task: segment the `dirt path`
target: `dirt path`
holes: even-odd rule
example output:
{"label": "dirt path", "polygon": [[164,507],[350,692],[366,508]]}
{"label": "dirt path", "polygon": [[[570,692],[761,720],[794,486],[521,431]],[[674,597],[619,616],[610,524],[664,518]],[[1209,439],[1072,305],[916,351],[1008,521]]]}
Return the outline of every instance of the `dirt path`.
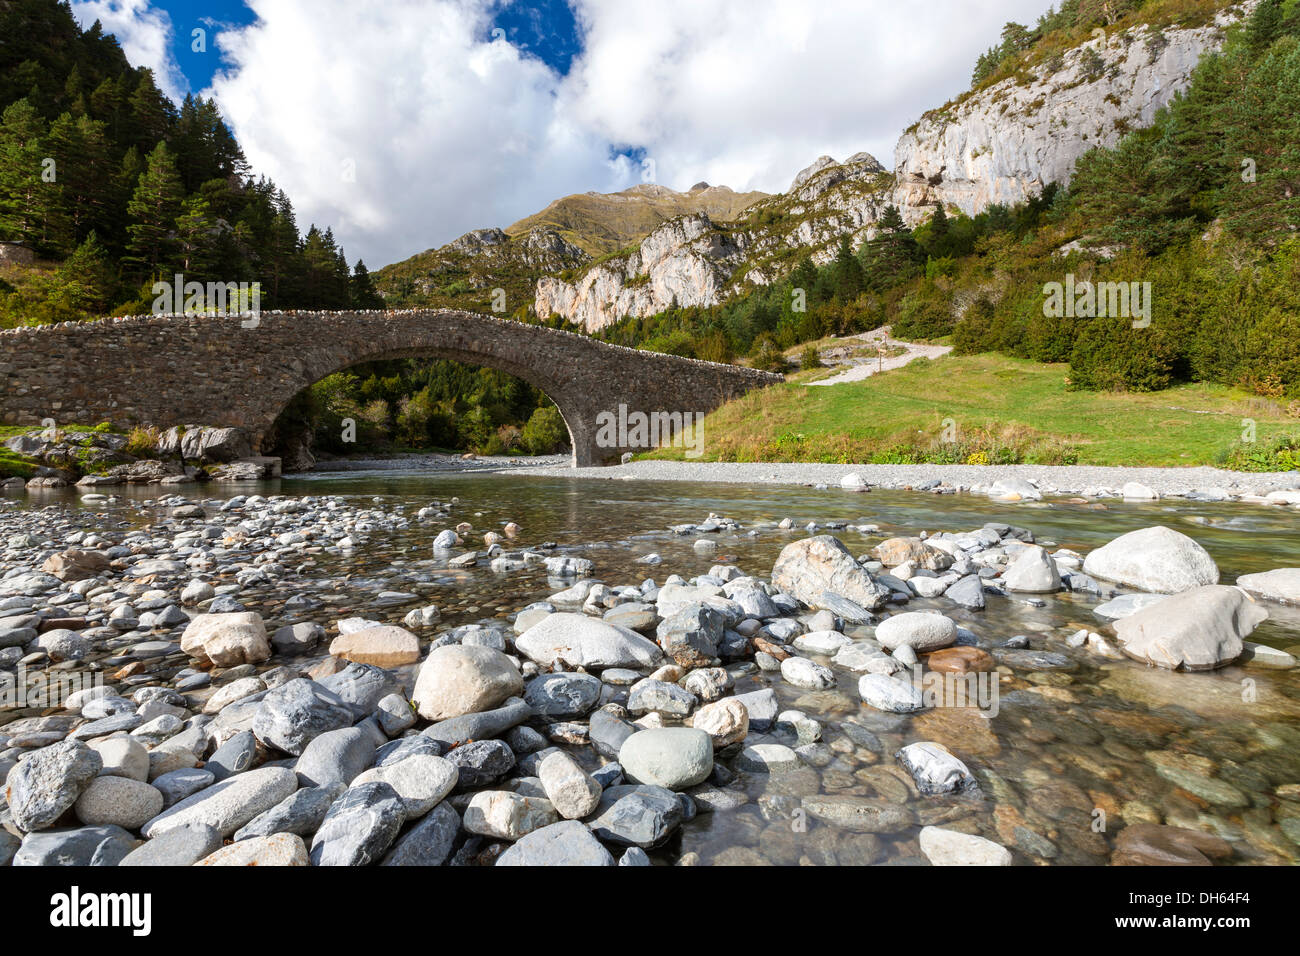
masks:
{"label": "dirt path", "polygon": [[[890,327],[886,326],[842,341],[850,347],[846,349],[838,345],[827,350],[823,355],[823,361],[836,366],[847,365],[846,370],[829,378],[806,383],[810,387],[828,386],[863,380],[879,372],[900,368],[919,358],[936,358],[946,355],[953,350],[950,346],[923,345],[898,341],[890,336]],[[903,354],[886,357],[882,360],[874,354],[857,355],[851,354],[865,347],[873,350],[882,345],[887,349],[903,348]],[[843,350],[842,356],[837,356],[835,352]]]}

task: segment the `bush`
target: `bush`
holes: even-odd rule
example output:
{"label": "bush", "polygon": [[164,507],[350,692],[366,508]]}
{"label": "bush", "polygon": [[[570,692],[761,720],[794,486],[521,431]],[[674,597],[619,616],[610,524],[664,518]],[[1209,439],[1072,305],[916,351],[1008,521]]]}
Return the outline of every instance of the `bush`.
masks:
{"label": "bush", "polygon": [[1280,472],[1300,470],[1300,435],[1280,435],[1267,444],[1262,442],[1248,443],[1237,442],[1229,450],[1223,460],[1223,466],[1232,470],[1248,472]]}
{"label": "bush", "polygon": [[1095,390],[1124,391],[1156,391],[1169,387],[1173,379],[1173,361],[1168,349],[1167,336],[1155,326],[1141,329],[1134,329],[1130,319],[1088,319],[1080,328],[1071,357],[1071,383],[1073,387]]}
{"label": "bush", "polygon": [[820,353],[816,346],[809,344],[800,352],[800,366],[805,371],[821,367],[822,365]]}
{"label": "bush", "polygon": [[783,353],[769,335],[765,335],[757,342],[751,357],[751,363],[753,368],[781,373],[785,372],[787,368],[787,362]]}
{"label": "bush", "polygon": [[919,290],[905,297],[899,304],[898,317],[893,326],[893,335],[901,340],[920,339],[935,339],[951,334],[956,326],[949,297],[932,284],[927,283]]}
{"label": "bush", "polygon": [[161,438],[161,432],[153,426],[143,427],[137,426],[129,432],[127,443],[124,448],[125,453],[137,458],[152,459],[157,453],[157,447]]}
{"label": "bush", "polygon": [[553,405],[537,408],[521,430],[519,440],[523,447],[532,455],[541,455],[558,453],[567,447],[569,436],[567,427],[558,409]]}

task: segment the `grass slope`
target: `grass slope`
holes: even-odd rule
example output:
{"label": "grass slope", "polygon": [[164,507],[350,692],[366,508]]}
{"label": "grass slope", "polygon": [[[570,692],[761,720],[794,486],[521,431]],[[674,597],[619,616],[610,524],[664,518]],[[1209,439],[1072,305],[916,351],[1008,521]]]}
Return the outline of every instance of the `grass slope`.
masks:
{"label": "grass slope", "polygon": [[[1263,443],[1296,425],[1277,404],[1235,390],[1207,384],[1184,385],[1155,393],[1098,393],[1067,390],[1068,365],[1046,365],[991,354],[918,361],[860,382],[810,389],[801,383],[817,372],[794,375],[784,384],[734,400],[707,417],[704,426],[705,461],[800,461],[856,463],[930,462],[1076,464],[1116,466],[1192,466],[1217,464],[1243,433],[1243,419],[1255,420],[1258,443]],[[649,457],[681,459],[681,449],[662,449]],[[944,442],[945,422],[953,442]]]}

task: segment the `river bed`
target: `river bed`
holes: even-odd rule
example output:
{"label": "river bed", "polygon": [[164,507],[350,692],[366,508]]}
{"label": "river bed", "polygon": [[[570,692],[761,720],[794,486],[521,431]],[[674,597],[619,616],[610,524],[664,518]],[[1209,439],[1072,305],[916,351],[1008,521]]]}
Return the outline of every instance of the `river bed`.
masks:
{"label": "river bed", "polygon": [[[743,805],[699,811],[650,856],[662,863],[923,863],[916,828],[930,823],[981,835],[1015,851],[1018,863],[1105,865],[1124,825],[1159,822],[1217,834],[1234,846],[1233,864],[1288,864],[1300,861],[1300,670],[1236,664],[1211,673],[1171,673],[1126,660],[1108,660],[1067,645],[1066,637],[1082,628],[1110,633],[1093,613],[1097,597],[1063,591],[1034,601],[991,594],[985,611],[966,611],[941,598],[913,598],[906,610],[939,609],[990,648],[1018,635],[1068,660],[1039,667],[1030,655],[1003,659],[996,716],[943,707],[912,715],[885,714],[864,705],[856,691],[857,674],[839,670],[837,687],[809,692],[753,668],[736,677],[735,694],[771,686],[782,704],[822,724],[817,760],[774,773],[738,772],[724,789],[745,795]],[[1300,564],[1294,511],[1241,504],[1165,500],[1147,503],[993,502],[986,497],[752,485],[373,471],[362,474],[317,474],[252,485],[179,486],[167,492],[212,502],[237,494],[345,497],[360,506],[404,513],[409,525],[364,539],[353,551],[314,548],[291,590],[323,602],[307,616],[286,611],[284,587],[244,589],[239,600],[275,625],[309,618],[325,625],[354,614],[398,624],[412,605],[375,606],[379,590],[407,592],[442,609],[435,633],[462,624],[510,621],[527,604],[544,600],[564,585],[537,568],[496,574],[485,563],[454,569],[429,549],[438,529],[469,521],[479,533],[517,521],[523,532],[513,547],[555,542],[555,552],[593,560],[593,576],[612,586],[704,574],[717,565],[737,565],[744,574],[766,579],[781,548],[810,532],[834,534],[857,556],[892,535],[972,530],[997,521],[1028,529],[1049,551],[1064,547],[1083,554],[1126,532],[1159,524],[1191,536],[1211,553],[1229,585],[1238,575]],[[938,741],[964,761],[981,784],[977,794],[920,796],[893,754],[914,741]],[[906,806],[915,825],[861,834],[807,821],[800,803],[817,796],[862,795]],[[115,532],[153,520],[143,502],[159,497],[158,487],[120,489],[116,501],[82,504],[74,492],[52,491],[20,498],[18,508],[80,509],[103,516],[83,523]],[[1249,639],[1300,654],[1300,611],[1269,604],[1270,618]],[[741,528],[707,535],[673,533],[670,526],[702,521],[712,513],[736,520]],[[459,498],[449,521],[431,524],[413,520],[419,507]],[[752,732],[748,743],[789,739]],[[637,562],[653,551],[663,559],[656,567]]]}

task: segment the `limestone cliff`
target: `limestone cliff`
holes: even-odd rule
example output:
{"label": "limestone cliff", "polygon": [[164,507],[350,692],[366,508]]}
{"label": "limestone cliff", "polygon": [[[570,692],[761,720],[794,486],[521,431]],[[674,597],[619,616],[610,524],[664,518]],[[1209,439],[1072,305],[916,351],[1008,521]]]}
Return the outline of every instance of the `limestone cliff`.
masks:
{"label": "limestone cliff", "polygon": [[543,277],[538,281],[534,306],[538,316],[560,315],[590,332],[598,330],[625,316],[651,315],[674,306],[716,305],[735,266],[742,258],[748,240],[744,233],[716,227],[704,212],[671,220],[653,231],[633,252],[601,261],[572,283],[558,277]]}
{"label": "limestone cliff", "polygon": [[1114,147],[1128,130],[1151,125],[1157,112],[1188,86],[1192,73],[1203,54],[1220,46],[1226,26],[1237,19],[1249,5],[1222,12],[1210,26],[1159,30],[1143,26],[1108,35],[1099,30],[1091,40],[1062,54],[1058,61],[1037,66],[1029,83],[1013,76],[926,116],[902,136],[895,149],[896,203],[910,224],[927,220],[938,202],[972,216],[993,204],[1015,205],[1037,196],[1048,183],[1068,184],[1079,157],[1094,147]]}

